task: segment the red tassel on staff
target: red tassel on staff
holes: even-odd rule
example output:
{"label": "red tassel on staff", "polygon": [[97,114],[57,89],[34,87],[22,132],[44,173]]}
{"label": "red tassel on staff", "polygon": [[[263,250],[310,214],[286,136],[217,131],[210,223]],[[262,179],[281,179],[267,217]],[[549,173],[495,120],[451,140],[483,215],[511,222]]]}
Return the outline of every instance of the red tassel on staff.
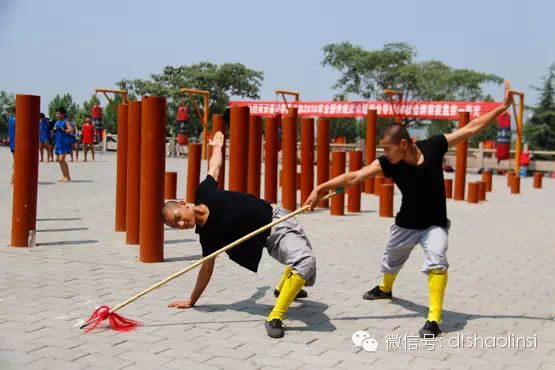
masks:
{"label": "red tassel on staff", "polygon": [[116,313],[110,313],[110,307],[104,305],[97,308],[81,327],[81,328],[88,327],[85,332],[90,332],[96,328],[101,322],[108,318],[109,322],[111,328],[117,331],[130,331],[141,325],[141,323],[137,321],[126,318]]}

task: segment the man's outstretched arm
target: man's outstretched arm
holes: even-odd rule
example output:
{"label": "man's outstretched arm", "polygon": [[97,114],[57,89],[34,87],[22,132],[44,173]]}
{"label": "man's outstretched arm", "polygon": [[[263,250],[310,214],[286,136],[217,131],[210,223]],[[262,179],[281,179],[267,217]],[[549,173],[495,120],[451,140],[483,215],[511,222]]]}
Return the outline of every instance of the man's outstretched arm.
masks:
{"label": "man's outstretched arm", "polygon": [[211,278],[213,271],[215,262],[215,258],[211,258],[213,259],[208,260],[202,264],[200,269],[198,275],[194,290],[192,292],[189,300],[177,301],[172,302],[168,304],[168,307],[183,308],[192,308],[196,303],[204,291],[208,284]]}
{"label": "man's outstretched arm", "polygon": [[498,107],[487,113],[471,121],[463,127],[449,134],[445,134],[449,146],[454,146],[469,139],[471,137],[476,135],[495,119],[500,114],[509,108],[513,101],[513,94],[509,93],[502,104]]}
{"label": "man's outstretched arm", "polygon": [[224,140],[224,136],[222,132],[218,131],[214,136],[214,138],[209,143],[213,148],[211,157],[209,161],[209,165],[208,174],[212,176],[216,181],[218,180],[219,172],[222,165],[223,159],[223,155],[222,151]]}

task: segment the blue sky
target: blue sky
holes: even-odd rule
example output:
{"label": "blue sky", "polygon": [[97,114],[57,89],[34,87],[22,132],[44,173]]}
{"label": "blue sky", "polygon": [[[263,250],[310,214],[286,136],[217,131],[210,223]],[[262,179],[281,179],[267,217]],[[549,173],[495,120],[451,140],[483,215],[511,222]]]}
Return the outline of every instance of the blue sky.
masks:
{"label": "blue sky", "polygon": [[[541,85],[541,79],[555,60],[555,2],[549,0],[520,2],[510,0],[474,1],[347,1],[186,1],[160,0],[156,1],[0,0],[0,90],[16,93],[33,93],[41,96],[43,110],[57,93],[70,92],[79,103],[87,99],[96,87],[114,87],[115,82],[124,78],[145,78],[168,65],[190,64],[205,60],[216,63],[241,62],[251,68],[263,71],[265,76],[260,98],[275,100],[274,88],[298,89],[303,100],[329,100],[333,95],[332,86],[338,76],[337,72],[321,66],[322,46],[334,42],[349,41],[368,49],[380,48],[387,42],[406,41],[417,48],[419,60],[438,59],[455,68],[466,68],[497,74],[510,80],[513,87],[527,92],[527,104],[536,104],[537,94],[529,85]],[[502,98],[502,87],[487,87],[498,100]]]}

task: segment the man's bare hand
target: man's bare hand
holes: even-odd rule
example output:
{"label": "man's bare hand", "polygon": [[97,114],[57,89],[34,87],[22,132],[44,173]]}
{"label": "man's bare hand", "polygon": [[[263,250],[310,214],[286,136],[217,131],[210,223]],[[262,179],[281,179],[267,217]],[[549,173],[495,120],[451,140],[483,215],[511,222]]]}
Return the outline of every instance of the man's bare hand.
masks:
{"label": "man's bare hand", "polygon": [[502,104],[503,110],[507,110],[514,102],[514,98],[513,93],[509,92],[505,97],[505,98]]}
{"label": "man's bare hand", "polygon": [[224,136],[222,132],[220,131],[219,131],[215,133],[213,138],[209,142],[210,145],[215,148],[222,148],[224,143]]}
{"label": "man's bare hand", "polygon": [[311,193],[305,202],[303,206],[309,205],[309,210],[313,210],[317,205],[318,201],[325,195],[323,190],[319,190],[319,188],[315,188]]}
{"label": "man's bare hand", "polygon": [[194,305],[191,300],[184,300],[180,301],[174,301],[168,304],[168,307],[172,307],[180,309],[186,309],[194,307]]}

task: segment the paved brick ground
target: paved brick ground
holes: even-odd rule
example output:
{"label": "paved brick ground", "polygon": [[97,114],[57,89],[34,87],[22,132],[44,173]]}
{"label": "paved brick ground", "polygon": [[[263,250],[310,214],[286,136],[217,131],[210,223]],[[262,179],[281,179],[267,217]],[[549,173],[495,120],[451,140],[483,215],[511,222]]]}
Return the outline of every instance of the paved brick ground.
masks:
{"label": "paved brick ground", "polygon": [[[554,305],[555,301],[555,245],[552,226],[555,219],[555,180],[545,179],[543,191],[532,190],[531,179],[523,179],[521,196],[510,196],[503,177],[494,177],[494,191],[482,205],[448,201],[448,210],[451,221],[449,260],[451,265],[442,327],[445,332],[433,351],[425,342],[412,339],[425,320],[427,305],[427,281],[419,271],[424,256],[418,246],[398,278],[392,301],[367,302],[361,299],[362,293],[380,281],[379,262],[392,220],[377,217],[377,198],[363,195],[363,213],[332,218],[325,210],[299,216],[318,253],[318,284],[309,290],[309,299],[293,304],[286,322],[288,329],[285,339],[275,341],[266,336],[262,322],[275,301],[271,292],[283,268],[265,254],[258,275],[237,267],[226,256],[219,258],[213,280],[195,309],[180,311],[165,307],[169,300],[188,297],[197,273],[188,274],[125,308],[122,314],[143,321],[145,326],[132,333],[117,333],[107,330],[85,335],[75,326],[99,304],[114,305],[199,258],[200,251],[193,231],[165,231],[165,263],[145,264],[137,262],[137,247],[124,246],[124,233],[114,233],[114,204],[115,154],[99,155],[95,163],[69,163],[74,181],[65,185],[56,183],[60,171],[56,163],[45,163],[40,165],[37,234],[38,246],[31,250],[6,247],[10,239],[12,191],[9,182],[11,155],[4,147],[0,151],[0,253],[0,369],[167,369],[179,368],[200,369],[235,368],[247,369],[406,368],[555,369]],[[535,338],[535,348],[468,348],[463,338],[496,337],[500,346],[513,336]],[[354,348],[351,339],[352,333],[364,329],[380,343],[376,353]],[[167,160],[167,170],[179,170],[178,187],[184,194],[186,161],[172,158]],[[396,193],[395,204],[398,208],[401,199]]]}

